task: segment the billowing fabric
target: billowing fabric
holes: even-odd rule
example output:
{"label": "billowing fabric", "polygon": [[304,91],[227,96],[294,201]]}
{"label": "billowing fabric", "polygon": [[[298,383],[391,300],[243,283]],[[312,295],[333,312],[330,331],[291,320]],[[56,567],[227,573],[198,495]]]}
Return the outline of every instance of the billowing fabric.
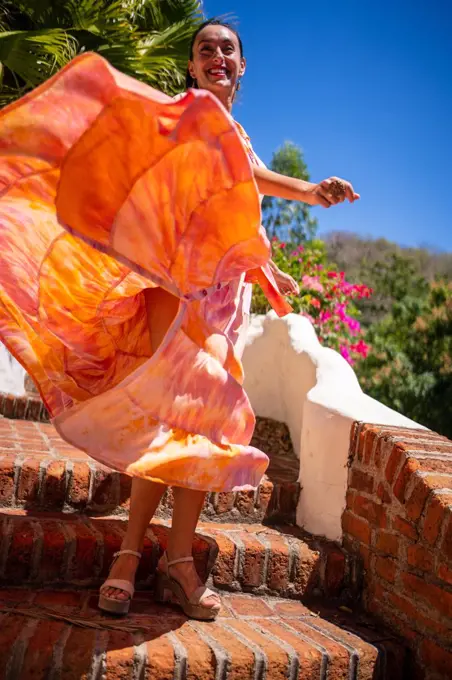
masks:
{"label": "billowing fabric", "polygon": [[[250,279],[262,281],[280,314],[288,310],[268,272],[269,244],[260,223],[260,201],[252,173],[250,144],[218,101],[206,91],[191,91],[176,101],[116,71],[98,55],[88,54],[78,57],[48,82],[0,112],[0,338],[33,378],[61,436],[96,459],[117,470],[173,485],[202,490],[230,490],[257,486],[268,465],[266,454],[250,446],[255,417],[242,386],[243,374],[241,360],[251,293]],[[178,312],[162,344],[152,353],[143,291],[158,286],[180,299]]]}

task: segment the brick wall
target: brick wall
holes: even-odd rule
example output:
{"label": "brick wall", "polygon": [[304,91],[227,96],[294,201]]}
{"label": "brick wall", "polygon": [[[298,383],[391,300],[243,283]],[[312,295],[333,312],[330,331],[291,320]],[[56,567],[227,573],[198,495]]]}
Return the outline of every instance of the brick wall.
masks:
{"label": "brick wall", "polygon": [[413,650],[414,667],[411,676],[435,680],[452,678],[452,442],[430,431],[378,426],[355,423],[352,430],[346,510],[343,515],[344,547],[355,556],[355,586],[362,595],[365,607],[404,637]]}
{"label": "brick wall", "polygon": [[47,422],[49,421],[49,415],[43,403],[38,395],[27,394],[19,396],[11,394],[0,392],[0,416],[13,419]]}

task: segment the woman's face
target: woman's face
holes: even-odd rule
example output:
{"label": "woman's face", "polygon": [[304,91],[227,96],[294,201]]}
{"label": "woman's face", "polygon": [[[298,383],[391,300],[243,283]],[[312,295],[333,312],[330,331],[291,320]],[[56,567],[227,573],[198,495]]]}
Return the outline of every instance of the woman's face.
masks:
{"label": "woman's face", "polygon": [[208,25],[197,35],[193,48],[193,60],[189,61],[189,71],[192,78],[196,79],[199,88],[208,90],[223,99],[225,95],[232,96],[236,88],[238,79],[244,74],[246,62],[241,56],[239,42],[235,33],[226,27],[219,25]]}

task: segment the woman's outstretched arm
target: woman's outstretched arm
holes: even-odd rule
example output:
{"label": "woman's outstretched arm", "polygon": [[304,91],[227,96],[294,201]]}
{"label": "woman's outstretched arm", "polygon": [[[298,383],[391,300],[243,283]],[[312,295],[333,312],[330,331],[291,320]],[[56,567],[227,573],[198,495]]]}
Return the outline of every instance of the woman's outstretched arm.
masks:
{"label": "woman's outstretched arm", "polygon": [[[279,174],[261,166],[253,165],[254,176],[260,193],[266,195],[291,200],[296,200],[304,202],[310,205],[321,205],[328,208],[347,199],[351,202],[353,202],[361,197],[356,193],[350,183],[336,177],[331,177],[317,184]],[[338,183],[343,186],[343,191],[339,192],[337,190]],[[332,190],[336,187],[335,191]]]}

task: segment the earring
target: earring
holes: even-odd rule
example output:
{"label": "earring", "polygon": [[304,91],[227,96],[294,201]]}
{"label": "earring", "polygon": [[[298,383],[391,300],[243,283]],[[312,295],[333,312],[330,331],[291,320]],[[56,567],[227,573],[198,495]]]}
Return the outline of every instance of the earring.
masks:
{"label": "earring", "polygon": [[239,78],[237,82],[236,91],[239,91],[241,86],[241,79]]}
{"label": "earring", "polygon": [[197,90],[198,86],[197,79],[193,78],[193,88],[196,88]]}

